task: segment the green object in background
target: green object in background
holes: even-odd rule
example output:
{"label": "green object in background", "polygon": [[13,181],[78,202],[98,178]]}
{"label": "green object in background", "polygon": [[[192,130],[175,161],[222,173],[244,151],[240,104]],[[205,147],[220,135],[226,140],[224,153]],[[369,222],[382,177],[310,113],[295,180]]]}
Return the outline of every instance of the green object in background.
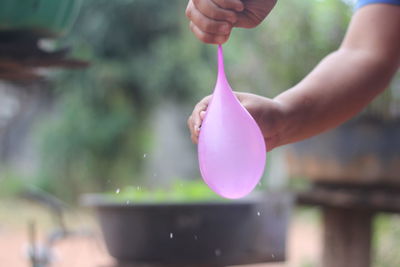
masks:
{"label": "green object in background", "polygon": [[213,192],[201,179],[194,181],[183,180],[181,181],[177,180],[173,185],[168,188],[148,189],[140,187],[133,187],[129,186],[122,189],[117,189],[117,191],[109,192],[108,195],[117,202],[123,202],[130,201],[133,203],[177,203],[204,202],[211,201],[224,202],[231,201],[222,198]]}
{"label": "green object in background", "polygon": [[0,31],[7,31],[11,30],[15,31],[33,31],[43,37],[53,37],[65,34],[70,28],[78,14],[82,0],[0,0]]}

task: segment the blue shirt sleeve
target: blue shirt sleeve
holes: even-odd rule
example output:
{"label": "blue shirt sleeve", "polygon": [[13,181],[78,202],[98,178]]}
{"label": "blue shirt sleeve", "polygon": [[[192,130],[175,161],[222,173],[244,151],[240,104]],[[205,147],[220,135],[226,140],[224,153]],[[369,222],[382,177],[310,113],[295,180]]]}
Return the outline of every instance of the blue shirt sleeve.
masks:
{"label": "blue shirt sleeve", "polygon": [[360,8],[361,7],[369,4],[380,3],[391,4],[396,5],[400,5],[400,0],[359,0],[356,5],[356,9]]}

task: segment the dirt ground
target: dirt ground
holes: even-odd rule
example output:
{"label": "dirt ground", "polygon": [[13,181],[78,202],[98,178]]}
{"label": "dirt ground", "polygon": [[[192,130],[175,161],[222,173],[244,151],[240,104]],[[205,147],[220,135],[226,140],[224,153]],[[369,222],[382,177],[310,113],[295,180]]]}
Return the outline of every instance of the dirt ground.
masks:
{"label": "dirt ground", "polygon": [[[48,213],[43,208],[24,203],[16,202],[0,201],[0,267],[29,267],[28,254],[27,250],[29,241],[28,236],[28,221],[36,221],[38,241],[41,241],[44,234],[53,224]],[[97,227],[92,215],[74,215],[70,216],[68,224],[75,229],[94,229],[94,236],[88,237],[72,237],[57,244],[54,248],[54,259],[52,267],[112,267],[116,264],[108,254],[100,235]],[[288,249],[288,259],[285,263],[279,264],[263,264],[251,265],[251,267],[313,267],[318,266],[318,261],[321,250],[320,228],[318,222],[318,216],[312,211],[297,211],[293,217],[289,232]]]}

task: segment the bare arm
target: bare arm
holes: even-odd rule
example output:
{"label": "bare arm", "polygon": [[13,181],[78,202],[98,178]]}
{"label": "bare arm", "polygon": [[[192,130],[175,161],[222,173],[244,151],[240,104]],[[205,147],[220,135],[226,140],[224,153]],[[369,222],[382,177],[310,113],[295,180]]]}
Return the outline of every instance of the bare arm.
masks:
{"label": "bare arm", "polygon": [[[282,145],[295,142],[313,136],[338,125],[350,118],[360,111],[380,93],[387,87],[400,64],[400,6],[377,4],[373,4],[364,7],[357,11],[353,18],[340,48],[323,59],[308,76],[292,88],[282,93],[272,100],[264,97],[250,94],[237,93],[238,98],[256,120],[262,131],[269,150]],[[188,124],[193,142],[197,142],[201,121],[208,104],[210,97],[206,97],[197,104],[188,120]]]}
{"label": "bare arm", "polygon": [[[274,141],[274,147],[301,140],[336,126],[353,116],[366,106],[369,102],[387,87],[391,79],[399,67],[400,59],[400,7],[391,5],[379,4],[372,4],[364,7],[357,11],[354,15],[345,38],[340,48],[322,60],[314,70],[297,85],[277,96],[274,100],[282,106],[284,116]],[[267,111],[265,117],[269,115]]]}

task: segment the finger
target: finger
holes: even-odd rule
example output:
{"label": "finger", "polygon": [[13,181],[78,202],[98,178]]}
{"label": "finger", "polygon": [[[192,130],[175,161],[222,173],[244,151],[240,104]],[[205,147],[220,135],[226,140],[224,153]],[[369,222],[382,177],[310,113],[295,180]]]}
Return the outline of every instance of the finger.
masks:
{"label": "finger", "polygon": [[[250,1],[246,2],[246,6],[243,12],[237,13],[237,21],[234,25],[235,27],[246,28],[253,28],[260,24],[268,15],[273,8],[277,1],[275,0],[269,0],[264,2],[262,7],[260,7],[260,3],[257,2],[259,1]],[[260,13],[256,13],[249,11],[252,10],[260,10],[260,9],[264,11]]]}
{"label": "finger", "polygon": [[243,12],[238,14],[237,16],[237,20],[234,26],[240,28],[247,28],[247,29],[256,27],[262,20],[261,20],[254,14],[250,12],[246,11]]}
{"label": "finger", "polygon": [[243,93],[234,91],[235,96],[237,97],[240,102],[244,101],[243,100],[243,96],[244,97],[246,93]]}
{"label": "finger", "polygon": [[194,131],[194,127],[193,116],[191,115],[188,120],[188,127],[191,135],[190,137],[193,143],[196,144],[197,144],[198,139],[198,135],[197,131]]}
{"label": "finger", "polygon": [[188,118],[187,125],[188,126],[191,136],[192,140],[194,138],[192,137],[198,136],[199,130],[199,126],[195,125],[194,118],[193,114]]}
{"label": "finger", "polygon": [[192,114],[194,125],[195,134],[198,135],[202,121],[204,117],[201,116],[201,113],[205,113],[206,110],[208,106],[211,96],[206,96],[208,97],[203,98],[195,107]]}
{"label": "finger", "polygon": [[205,43],[214,44],[222,44],[226,42],[229,37],[229,35],[218,35],[207,33],[201,30],[192,22],[190,22],[190,28],[191,30],[195,35],[198,39]]}
{"label": "finger", "polygon": [[194,125],[193,116],[190,116],[188,120],[188,126],[191,136],[191,140],[192,138],[193,143],[197,143],[197,141],[199,133],[199,127],[195,126]]}
{"label": "finger", "polygon": [[214,34],[219,35],[229,35],[232,28],[232,24],[228,22],[224,21],[220,21],[212,19],[202,14],[198,9],[194,8],[192,8],[189,12],[188,14],[188,18],[202,31],[206,33]]}
{"label": "finger", "polygon": [[209,95],[200,100],[198,104],[196,104],[200,106],[202,105],[206,106],[206,108],[208,107],[210,100],[211,102],[212,95]]}
{"label": "finger", "polygon": [[235,12],[227,9],[222,8],[217,5],[211,0],[192,0],[194,7],[205,16],[209,18],[214,20],[227,21],[233,24],[237,22],[237,17]]}
{"label": "finger", "polygon": [[244,11],[243,10],[244,8],[244,4],[239,0],[212,0],[215,4],[222,8],[226,9],[230,9],[235,10],[238,12]]}
{"label": "finger", "polygon": [[202,119],[203,120],[200,114],[201,112],[205,112],[205,111],[207,107],[206,105],[202,104],[199,106],[198,107],[199,103],[195,108],[192,115],[193,117],[193,125],[194,133],[197,134],[202,123]]}
{"label": "finger", "polygon": [[189,129],[191,135],[193,135],[194,124],[193,121],[193,116],[191,116],[193,115],[189,116],[187,123],[187,125]]}
{"label": "finger", "polygon": [[191,139],[194,144],[198,144],[198,136],[193,136],[192,134]]}

